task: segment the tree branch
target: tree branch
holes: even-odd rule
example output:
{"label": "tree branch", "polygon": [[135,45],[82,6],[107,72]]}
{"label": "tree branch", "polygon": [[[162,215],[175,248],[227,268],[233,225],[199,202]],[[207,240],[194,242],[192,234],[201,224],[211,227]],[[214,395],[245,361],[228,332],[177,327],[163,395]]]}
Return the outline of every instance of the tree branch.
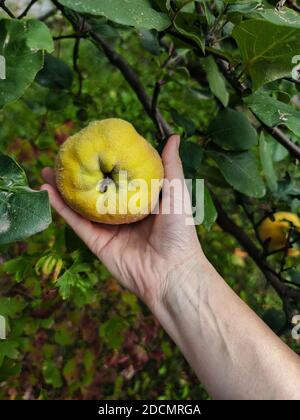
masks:
{"label": "tree branch", "polygon": [[[238,80],[232,72],[228,63],[223,55],[217,53],[217,50],[210,50],[211,55],[215,56],[218,66],[220,70],[225,78],[233,88],[239,95],[243,95],[247,89],[245,85]],[[300,148],[287,136],[277,127],[270,127],[266,124],[259,120],[264,129],[268,132],[295,157],[300,160]],[[168,31],[170,34],[196,48],[199,53],[203,54],[198,45],[194,41],[187,38],[184,35],[178,34],[173,31]],[[167,44],[161,43],[162,46]]]}
{"label": "tree branch", "polygon": [[57,41],[67,39],[73,39],[82,38],[86,38],[86,34],[81,34],[73,33],[75,34],[62,35],[53,37],[53,40]]}
{"label": "tree branch", "polygon": [[296,1],[291,0],[287,0],[287,3],[290,8],[298,12],[300,12],[300,7],[296,2]]}
{"label": "tree branch", "polygon": [[164,136],[168,137],[172,134],[172,130],[168,123],[164,119],[162,115],[158,109],[154,118],[152,110],[152,101],[146,92],[137,75],[130,65],[123,57],[113,50],[109,43],[105,40],[98,34],[91,31],[90,34],[91,38],[95,41],[96,46],[100,47],[110,62],[120,70],[126,80],[132,88],[136,94],[138,98],[142,104],[145,110],[150,117],[156,124],[159,130],[162,128]]}
{"label": "tree branch", "polygon": [[81,70],[78,63],[79,59],[80,45],[81,38],[76,36],[73,51],[73,67],[78,76],[78,80],[79,84],[78,89],[77,96],[80,97],[82,93],[83,82],[84,78],[82,74]]}
{"label": "tree branch", "polygon": [[34,4],[37,3],[38,0],[31,0],[30,2],[25,9],[18,17],[18,19],[21,19],[25,17],[28,13]]}
{"label": "tree branch", "polygon": [[118,68],[137,96],[147,113],[154,122],[161,133],[161,129],[165,138],[171,137],[173,132],[169,124],[167,123],[158,109],[154,117],[152,110],[152,100],[145,90],[137,75],[129,63],[118,53],[110,45],[100,34],[93,32],[91,26],[87,23],[82,24],[82,18],[77,14],[78,22],[73,21],[67,13],[66,15],[64,8],[55,0],[53,2],[71,23],[77,32],[78,28],[83,32],[88,32],[91,39],[94,43],[106,56],[111,64]]}
{"label": "tree branch", "polygon": [[15,18],[14,14],[12,12],[5,4],[5,0],[0,0],[0,8],[2,8],[11,18]]}

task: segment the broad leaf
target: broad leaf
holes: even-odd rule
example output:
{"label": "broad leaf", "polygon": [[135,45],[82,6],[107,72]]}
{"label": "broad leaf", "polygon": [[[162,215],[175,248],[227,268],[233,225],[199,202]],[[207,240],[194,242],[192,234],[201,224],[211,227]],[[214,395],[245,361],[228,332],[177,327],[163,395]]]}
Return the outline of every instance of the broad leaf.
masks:
{"label": "broad leaf", "polygon": [[239,153],[235,152],[228,152],[209,148],[208,153],[213,159],[215,161],[227,182],[235,189],[240,192],[251,197],[262,198],[265,194],[265,187],[259,172],[256,156],[251,152],[243,152]]}
{"label": "broad leaf", "polygon": [[61,4],[70,8],[71,9],[81,13],[91,14],[97,16],[104,16],[108,19],[117,23],[130,26],[133,26],[137,28],[154,29],[161,31],[167,28],[171,23],[169,17],[165,14],[157,11],[153,9],[149,0],[107,0],[103,1],[95,0],[60,0]]}
{"label": "broad leaf", "polygon": [[183,128],[187,137],[189,137],[195,134],[196,127],[194,122],[190,119],[178,112],[176,109],[173,108],[170,110],[172,118],[175,124]]}
{"label": "broad leaf", "polygon": [[156,56],[159,56],[161,52],[161,48],[158,41],[157,32],[154,30],[141,30],[139,33],[140,38],[143,48],[152,54]]}
{"label": "broad leaf", "polygon": [[295,134],[300,137],[300,112],[298,111],[290,105],[282,102],[269,96],[267,93],[259,91],[248,97],[244,100],[245,102],[256,116],[267,125],[270,127],[273,127],[279,125],[284,125],[288,128]]}
{"label": "broad leaf", "polygon": [[19,313],[26,305],[21,299],[8,297],[0,297],[0,315],[7,317],[12,317]]}
{"label": "broad leaf", "polygon": [[192,40],[195,44],[199,46],[202,51],[205,52],[205,42],[204,37],[201,33],[201,24],[199,20],[192,15],[187,13],[178,13],[173,20],[173,24],[176,30],[187,38]]}
{"label": "broad leaf", "polygon": [[29,189],[25,173],[19,165],[11,158],[4,155],[0,155],[0,244],[10,243],[18,240],[22,240],[30,236],[47,228],[51,221],[51,213],[47,191],[36,191]]}
{"label": "broad leaf", "polygon": [[180,155],[182,160],[184,171],[186,178],[192,177],[191,178],[195,177],[198,169],[200,168],[203,156],[203,148],[199,144],[189,141],[182,141],[180,147]]}
{"label": "broad leaf", "polygon": [[53,41],[49,31],[46,25],[39,21],[31,20],[20,21],[16,19],[0,19],[0,55],[4,56],[6,65],[6,79],[0,81],[0,108],[4,107],[8,103],[21,97],[34,80],[37,73],[43,66],[43,57],[44,51],[53,52]]}
{"label": "broad leaf", "polygon": [[273,143],[269,141],[266,137],[262,131],[259,141],[259,146],[260,158],[267,185],[271,192],[277,191],[277,178],[273,163]]}
{"label": "broad leaf", "polygon": [[252,126],[246,116],[242,113],[228,108],[221,111],[216,118],[211,124],[208,131],[214,142],[221,147],[230,150],[236,151],[247,150],[257,144],[257,135],[256,131]]}
{"label": "broad leaf", "polygon": [[204,215],[203,226],[208,230],[209,230],[216,220],[218,215],[215,207],[210,193],[207,187],[205,185],[204,192]]}
{"label": "broad leaf", "polygon": [[49,54],[45,54],[45,61],[43,69],[37,74],[36,81],[41,85],[53,89],[69,89],[72,87],[73,79],[73,73],[70,67],[63,61]]}
{"label": "broad leaf", "polygon": [[299,53],[300,47],[300,26],[292,25],[288,22],[284,25],[284,19],[281,19],[281,24],[273,23],[270,19],[267,21],[262,19],[252,19],[243,21],[235,26],[232,34],[238,45],[243,62],[243,70],[250,74],[253,84],[253,88],[257,89],[262,85],[277,79],[290,75],[294,65],[292,62],[293,57]]}
{"label": "broad leaf", "polygon": [[104,340],[109,347],[113,349],[118,349],[122,345],[124,338],[124,333],[127,328],[126,322],[121,318],[116,316],[105,322],[101,325],[99,329],[99,333],[100,337]]}
{"label": "broad leaf", "polygon": [[263,9],[263,7],[262,2],[258,0],[242,1],[238,1],[234,0],[235,1],[226,1],[226,3],[229,3],[226,10],[227,15],[234,14],[241,14],[247,16],[251,13],[253,13]]}
{"label": "broad leaf", "polygon": [[213,57],[209,56],[201,61],[201,62],[206,72],[207,79],[211,90],[214,95],[220,100],[224,107],[227,107],[229,100],[229,94],[226,87],[226,83],[224,77],[220,72],[218,67]]}
{"label": "broad leaf", "polygon": [[289,8],[282,8],[280,11],[275,8],[267,8],[263,10],[256,9],[256,12],[265,20],[271,23],[281,26],[298,29],[300,28],[300,14],[293,10]]}
{"label": "broad leaf", "polygon": [[54,388],[58,388],[62,387],[63,384],[60,371],[57,366],[56,363],[50,360],[46,360],[43,364],[42,369],[44,378],[46,383]]}

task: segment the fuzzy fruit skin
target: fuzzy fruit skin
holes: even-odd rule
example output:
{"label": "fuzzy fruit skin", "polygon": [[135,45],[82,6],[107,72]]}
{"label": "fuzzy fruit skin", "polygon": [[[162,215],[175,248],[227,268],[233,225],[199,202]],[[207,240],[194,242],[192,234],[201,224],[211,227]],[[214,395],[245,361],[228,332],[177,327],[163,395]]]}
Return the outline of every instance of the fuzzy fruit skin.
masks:
{"label": "fuzzy fruit skin", "polygon": [[[164,180],[164,171],[162,161],[156,150],[142,137],[138,133],[130,123],[121,119],[112,118],[104,120],[92,122],[85,128],[65,141],[61,147],[57,156],[55,169],[57,186],[66,203],[75,211],[89,220],[106,224],[127,224],[144,219],[155,206],[159,198],[160,186],[151,190],[151,180]],[[113,179],[117,182],[119,171],[126,171],[129,181],[133,179],[143,179],[147,184],[149,191],[149,200],[145,200],[146,206],[139,212],[134,214],[127,211],[125,215],[117,208],[116,214],[100,214],[97,208],[98,200],[103,198],[99,189],[100,184],[108,173],[113,172]],[[114,197],[113,185],[108,185],[106,197]],[[125,189],[129,201],[134,193]]]}
{"label": "fuzzy fruit skin", "polygon": [[[292,227],[300,229],[300,220],[297,214],[292,213],[288,212],[276,212],[270,217],[265,218],[260,224],[258,229],[258,233],[260,238],[263,242],[269,239],[268,248],[269,251],[275,251],[284,248],[286,244],[289,229]],[[298,251],[291,248],[288,252],[288,256],[297,256],[299,255]]]}

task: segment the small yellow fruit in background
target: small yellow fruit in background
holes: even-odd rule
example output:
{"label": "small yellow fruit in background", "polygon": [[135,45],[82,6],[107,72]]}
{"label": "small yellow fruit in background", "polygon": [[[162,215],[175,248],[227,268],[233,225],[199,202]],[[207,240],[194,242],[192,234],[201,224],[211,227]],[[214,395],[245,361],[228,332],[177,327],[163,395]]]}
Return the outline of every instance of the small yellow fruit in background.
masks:
{"label": "small yellow fruit in background", "polygon": [[[266,217],[261,223],[258,228],[258,232],[260,239],[264,242],[268,240],[268,251],[274,251],[282,249],[286,246],[286,242],[288,238],[288,233],[291,228],[298,229],[300,230],[300,220],[297,214],[292,213],[288,212],[276,212],[270,216]],[[299,255],[299,250],[291,248],[288,251],[288,255],[294,257]]]}
{"label": "small yellow fruit in background", "polygon": [[[142,137],[138,133],[130,123],[121,119],[112,118],[104,120],[92,122],[87,127],[68,139],[61,147],[58,154],[56,164],[56,180],[57,186],[66,203],[74,210],[89,220],[109,224],[128,224],[145,218],[153,209],[157,203],[164,175],[164,171],[161,159],[156,150]],[[142,180],[142,185],[147,186],[147,191],[141,188],[135,189],[136,180]],[[107,209],[106,213],[102,213],[103,205]],[[138,193],[140,198],[136,198]]]}

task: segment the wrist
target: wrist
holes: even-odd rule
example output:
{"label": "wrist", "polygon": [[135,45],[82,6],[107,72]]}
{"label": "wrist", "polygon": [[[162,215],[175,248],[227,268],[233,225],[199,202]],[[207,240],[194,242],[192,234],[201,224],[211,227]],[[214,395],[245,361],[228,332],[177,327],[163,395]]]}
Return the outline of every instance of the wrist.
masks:
{"label": "wrist", "polygon": [[213,277],[215,271],[205,256],[200,248],[195,253],[184,261],[177,264],[167,271],[165,278],[158,297],[156,300],[155,305],[151,310],[160,322],[164,323],[164,318],[168,319],[173,318],[175,314],[178,315],[178,311],[186,309],[187,311],[200,304],[201,300],[205,294],[204,292],[207,288],[209,284],[209,278]]}

